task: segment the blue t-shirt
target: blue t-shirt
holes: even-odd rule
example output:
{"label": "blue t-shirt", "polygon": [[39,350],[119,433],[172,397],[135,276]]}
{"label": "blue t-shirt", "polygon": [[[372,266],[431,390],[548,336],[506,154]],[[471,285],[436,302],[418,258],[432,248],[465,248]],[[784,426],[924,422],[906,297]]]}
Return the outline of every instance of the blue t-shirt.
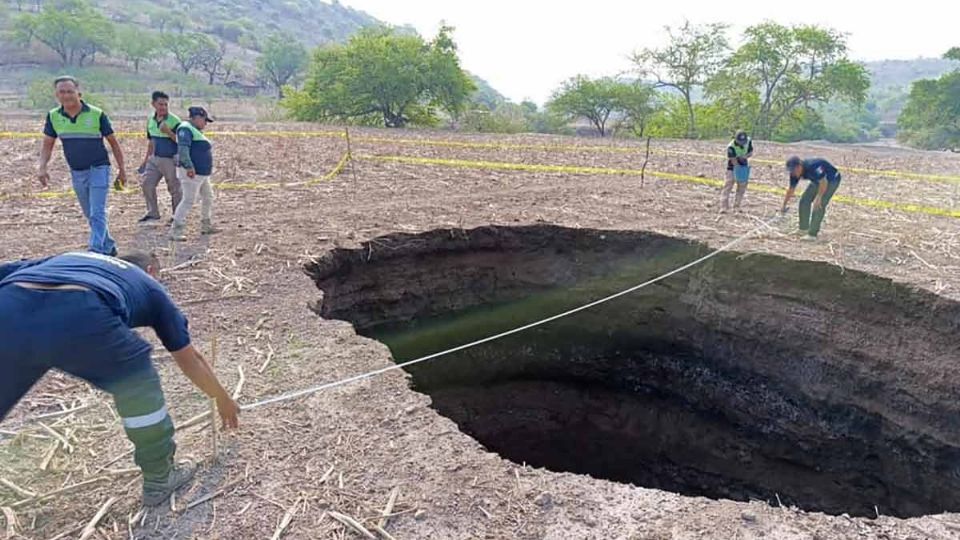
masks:
{"label": "blue t-shirt", "polygon": [[167,350],[172,352],[180,350],[190,344],[188,322],[169,296],[163,286],[137,266],[117,258],[86,252],[77,252],[41,259],[21,261],[0,265],[0,287],[13,282],[23,282],[53,285],[71,284],[85,287],[97,293],[111,309],[129,328],[152,327]]}
{"label": "blue t-shirt", "polygon": [[[109,166],[110,162],[102,137],[107,137],[114,133],[110,120],[105,113],[100,115],[99,122],[99,133],[101,137],[94,138],[80,137],[62,137],[61,141],[65,158],[71,170],[87,170],[94,167]],[[56,138],[59,136],[50,117],[51,114],[59,114],[68,119],[75,124],[79,117],[85,112],[89,112],[90,108],[86,103],[82,103],[81,113],[75,118],[71,118],[61,106],[58,110],[47,114],[43,131],[45,135]]]}
{"label": "blue t-shirt", "polygon": [[837,168],[824,159],[813,159],[803,160],[803,173],[801,178],[790,178],[790,186],[795,188],[801,179],[806,179],[815,184],[819,184],[820,180],[825,178],[830,183],[835,183],[840,181],[841,177]]}

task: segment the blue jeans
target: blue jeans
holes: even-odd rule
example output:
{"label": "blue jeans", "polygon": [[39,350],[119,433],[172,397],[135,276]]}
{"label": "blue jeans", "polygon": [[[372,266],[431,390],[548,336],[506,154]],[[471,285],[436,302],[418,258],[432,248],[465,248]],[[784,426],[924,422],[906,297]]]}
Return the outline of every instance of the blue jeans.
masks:
{"label": "blue jeans", "polygon": [[95,292],[67,290],[30,290],[8,283],[0,288],[0,417],[0,421],[47,371],[55,368],[80,378],[112,394],[126,433],[135,446],[134,460],[142,469],[145,480],[164,481],[171,468],[176,447],[173,439],[174,427],[167,411],[159,377],[150,359],[152,347],[124,323]]}
{"label": "blue jeans", "polygon": [[90,228],[89,251],[112,256],[116,249],[116,243],[109,233],[106,209],[108,195],[110,187],[111,167],[107,165],[84,170],[71,170],[73,188],[84,214],[88,221]]}

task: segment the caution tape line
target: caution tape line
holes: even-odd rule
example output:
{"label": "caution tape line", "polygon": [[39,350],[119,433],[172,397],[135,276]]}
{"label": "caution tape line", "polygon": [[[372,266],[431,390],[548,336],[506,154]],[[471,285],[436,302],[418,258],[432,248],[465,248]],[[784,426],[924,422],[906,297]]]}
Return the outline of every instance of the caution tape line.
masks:
{"label": "caution tape line", "polygon": [[[494,142],[488,143],[431,139],[354,136],[350,140],[363,143],[396,144],[410,146],[428,146],[469,149],[506,150],[531,150],[547,152],[587,152],[632,154],[645,152],[644,148],[632,146],[537,144]],[[213,137],[255,137],[260,136],[298,138],[346,138],[345,132],[333,131],[211,131],[207,135]],[[960,176],[902,171],[887,169],[874,169],[843,166],[842,170],[864,174],[914,180],[926,180],[943,183],[960,183]],[[718,160],[726,160],[724,156],[720,155],[686,151],[659,149],[651,149],[651,154],[688,156]],[[29,132],[0,132],[0,138],[39,138],[41,134]],[[143,132],[117,132],[116,136],[125,138],[144,137]],[[782,165],[781,161],[754,158],[755,163],[774,165]]]}
{"label": "caution tape line", "polygon": [[[333,169],[321,177],[309,181],[293,182],[263,182],[259,183],[251,182],[222,182],[212,184],[215,188],[226,191],[237,190],[259,190],[279,188],[288,188],[304,186],[313,186],[331,180],[340,174],[352,158],[349,153],[345,153]],[[73,189],[62,191],[46,191],[17,195],[0,195],[0,200],[24,198],[47,199],[55,199],[74,196]],[[124,195],[139,194],[140,190],[125,188],[121,190],[115,190],[114,193]]]}
{"label": "caution tape line", "polygon": [[[470,169],[496,170],[601,175],[640,176],[644,172],[637,169],[630,169],[517,163],[508,162],[463,160],[401,156],[371,155],[362,158],[378,161],[424,165],[431,165]],[[901,203],[842,195],[835,195],[832,200],[845,204],[873,208],[896,210],[902,212],[960,219],[960,210],[954,210],[908,203]],[[645,174],[653,177],[714,187],[721,187],[726,181],[716,179],[673,173],[647,170]],[[783,196],[787,191],[782,188],[753,184],[750,190]]]}

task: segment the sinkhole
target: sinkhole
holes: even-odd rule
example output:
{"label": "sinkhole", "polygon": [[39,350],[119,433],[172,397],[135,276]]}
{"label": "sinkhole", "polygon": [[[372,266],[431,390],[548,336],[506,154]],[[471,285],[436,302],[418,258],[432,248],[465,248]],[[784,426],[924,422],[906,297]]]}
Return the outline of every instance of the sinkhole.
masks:
{"label": "sinkhole", "polygon": [[[409,368],[415,390],[431,396],[433,408],[491,451],[516,462],[694,496],[740,500],[757,499],[831,514],[916,516],[960,509],[960,375],[960,304],[877,277],[824,264],[759,254],[724,253],[693,269],[572,317]],[[335,249],[305,268],[323,294],[312,308],[324,317],[350,321],[359,333],[387,343],[396,361],[404,361],[500,332],[580,305],[655,277],[709,252],[703,244],[640,231],[605,231],[528,225],[386,235],[356,249]]]}

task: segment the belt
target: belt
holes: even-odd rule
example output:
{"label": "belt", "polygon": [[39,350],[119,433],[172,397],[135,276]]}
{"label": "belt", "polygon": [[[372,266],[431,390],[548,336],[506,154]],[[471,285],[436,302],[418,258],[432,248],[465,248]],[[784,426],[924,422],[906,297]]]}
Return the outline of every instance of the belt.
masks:
{"label": "belt", "polygon": [[22,288],[34,290],[64,290],[85,291],[89,291],[90,289],[81,285],[67,284],[46,284],[26,282],[13,282],[12,284]]}

